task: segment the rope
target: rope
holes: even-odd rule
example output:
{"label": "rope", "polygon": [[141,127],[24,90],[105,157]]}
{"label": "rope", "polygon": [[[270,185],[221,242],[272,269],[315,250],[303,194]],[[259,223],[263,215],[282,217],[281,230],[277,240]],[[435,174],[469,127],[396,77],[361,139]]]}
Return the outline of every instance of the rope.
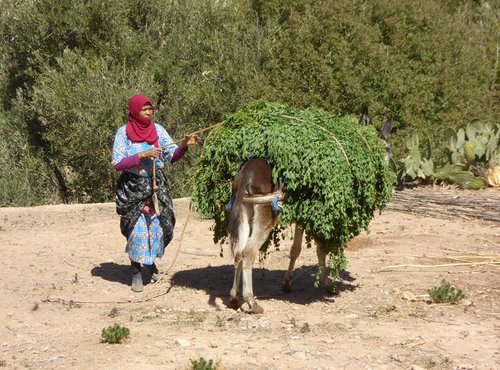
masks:
{"label": "rope", "polygon": [[357,133],[362,139],[365,143],[369,150],[371,150],[371,148],[368,142],[364,136],[358,131],[357,132]]}
{"label": "rope", "polygon": [[181,236],[180,237],[178,246],[177,251],[171,264],[165,271],[157,282],[158,283],[171,269],[174,265],[180,252],[183,239],[191,214],[192,206],[192,200],[190,200],[188,210],[187,216],[181,232]]}
{"label": "rope", "polygon": [[[186,135],[188,136],[195,135],[206,131],[211,130],[217,127],[222,125],[225,122],[220,122],[218,123],[213,125],[206,128],[201,129],[193,132],[189,134]],[[163,148],[167,147],[173,144],[177,144],[183,141],[185,139],[183,138],[184,139],[179,139],[169,143],[166,145],[161,147]]]}
{"label": "rope", "polygon": [[133,299],[114,300],[106,301],[80,301],[71,299],[67,300],[61,298],[57,298],[53,299],[49,298],[42,300],[42,302],[47,303],[59,303],[67,305],[71,307],[83,304],[121,304],[144,303],[165,295],[169,293],[173,286],[172,281],[172,276],[169,280],[170,284],[166,291],[159,293],[155,293],[155,288],[160,286],[159,284],[165,275],[171,270],[175,263],[177,259],[180,252],[184,235],[190,218],[192,206],[192,202],[190,199],[187,216],[183,226],[176,253],[170,265],[160,277],[156,282],[153,287],[149,292],[149,296],[143,297],[145,298]]}

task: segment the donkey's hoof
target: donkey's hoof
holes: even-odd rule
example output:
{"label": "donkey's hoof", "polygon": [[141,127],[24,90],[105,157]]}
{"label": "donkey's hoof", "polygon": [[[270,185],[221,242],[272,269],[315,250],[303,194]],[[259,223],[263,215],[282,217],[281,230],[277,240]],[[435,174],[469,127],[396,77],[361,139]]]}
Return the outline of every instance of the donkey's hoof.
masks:
{"label": "donkey's hoof", "polygon": [[231,298],[229,302],[228,307],[235,309],[236,309],[240,308],[239,299],[235,297],[236,298]]}
{"label": "donkey's hoof", "polygon": [[323,285],[323,288],[328,295],[338,295],[339,292],[338,292],[336,284],[333,283],[328,285]]}
{"label": "donkey's hoof", "polygon": [[256,303],[254,303],[249,312],[249,313],[254,314],[261,314],[265,311],[264,310],[261,306]]}

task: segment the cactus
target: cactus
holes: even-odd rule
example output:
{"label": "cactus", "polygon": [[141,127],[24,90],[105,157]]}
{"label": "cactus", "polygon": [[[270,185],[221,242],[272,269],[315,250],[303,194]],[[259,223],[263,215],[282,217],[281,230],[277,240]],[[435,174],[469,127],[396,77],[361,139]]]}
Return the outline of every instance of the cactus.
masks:
{"label": "cactus", "polygon": [[417,180],[426,182],[436,180],[453,182],[462,188],[479,189],[488,186],[488,168],[493,168],[500,165],[500,124],[492,125],[473,120],[465,127],[456,131],[450,128],[446,129],[445,134],[448,139],[448,143],[446,147],[447,161],[443,166],[437,167],[432,159],[432,149],[429,140],[427,144],[427,152],[422,154],[419,147],[420,143],[416,132],[406,140],[406,145],[409,155],[400,162],[397,178],[399,185],[406,180],[413,181]]}
{"label": "cactus", "polygon": [[464,155],[467,162],[469,164],[473,162],[476,156],[476,151],[475,153],[476,146],[476,142],[473,140],[469,140],[465,142],[464,147]]}
{"label": "cactus", "polygon": [[492,160],[495,160],[499,152],[500,128],[500,124],[492,125],[475,121],[468,124],[465,130],[460,128],[456,133],[453,129],[447,129],[446,134],[449,140],[447,147],[447,151],[450,163],[455,164],[467,164],[469,167],[480,162],[486,165]]}
{"label": "cactus", "polygon": [[432,180],[434,168],[433,160],[431,159],[432,151],[430,140],[427,141],[427,147],[426,156],[422,158],[419,146],[419,138],[417,133],[413,133],[406,141],[406,146],[409,152],[408,156],[400,162],[401,165],[397,175],[397,180],[400,184],[407,180],[412,181],[419,179],[423,181],[427,181]]}

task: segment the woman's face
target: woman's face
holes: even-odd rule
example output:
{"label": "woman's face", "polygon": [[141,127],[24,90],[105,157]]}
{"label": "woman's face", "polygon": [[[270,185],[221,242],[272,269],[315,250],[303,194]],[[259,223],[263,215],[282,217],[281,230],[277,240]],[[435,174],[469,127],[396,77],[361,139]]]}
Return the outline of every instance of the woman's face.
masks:
{"label": "woman's face", "polygon": [[144,105],[139,113],[139,117],[142,118],[151,118],[154,112],[154,110],[152,106],[148,104]]}

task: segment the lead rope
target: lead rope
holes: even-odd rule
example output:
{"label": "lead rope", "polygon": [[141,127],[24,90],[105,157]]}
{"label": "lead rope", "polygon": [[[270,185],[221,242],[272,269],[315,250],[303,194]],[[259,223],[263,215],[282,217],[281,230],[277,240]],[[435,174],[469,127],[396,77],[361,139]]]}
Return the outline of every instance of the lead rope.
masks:
{"label": "lead rope", "polygon": [[153,285],[151,289],[149,289],[148,293],[143,295],[141,298],[133,299],[110,300],[106,301],[81,301],[72,299],[52,298],[43,299],[42,302],[47,303],[57,303],[70,306],[71,307],[77,307],[82,304],[134,304],[146,302],[168,294],[173,287],[172,280],[173,276],[170,276],[168,283],[170,283],[166,290],[159,289],[164,285],[159,284],[164,277],[172,269],[175,264],[181,249],[184,235],[192,212],[192,201],[190,201],[187,216],[182,229],[178,244],[177,250],[169,267],[162,273],[160,277]]}

